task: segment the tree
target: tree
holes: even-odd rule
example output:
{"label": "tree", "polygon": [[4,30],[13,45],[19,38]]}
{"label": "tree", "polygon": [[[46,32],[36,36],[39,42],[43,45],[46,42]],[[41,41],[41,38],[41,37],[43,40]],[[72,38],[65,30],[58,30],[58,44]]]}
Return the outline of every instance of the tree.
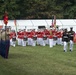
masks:
{"label": "tree", "polygon": [[11,1],[13,0],[2,0],[0,3],[0,8],[1,12],[0,10],[1,14],[0,18],[1,20],[3,16],[5,11],[7,11],[9,16],[9,19],[14,19],[18,16],[16,15],[20,15],[20,13],[18,9],[18,5],[16,4],[16,0]]}

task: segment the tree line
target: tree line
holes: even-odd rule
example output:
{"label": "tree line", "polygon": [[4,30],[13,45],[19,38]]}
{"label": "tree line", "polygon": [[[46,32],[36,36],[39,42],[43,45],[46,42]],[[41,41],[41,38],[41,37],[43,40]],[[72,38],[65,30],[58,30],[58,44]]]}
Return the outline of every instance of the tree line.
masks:
{"label": "tree line", "polygon": [[55,16],[59,19],[75,19],[76,17],[76,9],[75,11],[76,7],[76,0],[0,0],[0,19],[3,19],[4,12],[7,11],[9,16],[9,19],[51,19],[52,17],[52,15],[57,15]]}

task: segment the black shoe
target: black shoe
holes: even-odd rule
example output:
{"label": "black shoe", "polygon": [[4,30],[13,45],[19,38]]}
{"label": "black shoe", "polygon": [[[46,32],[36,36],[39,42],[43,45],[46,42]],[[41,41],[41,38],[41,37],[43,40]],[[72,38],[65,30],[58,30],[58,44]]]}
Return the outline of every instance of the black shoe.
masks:
{"label": "black shoe", "polygon": [[65,52],[65,51],[66,50],[62,51]]}
{"label": "black shoe", "polygon": [[72,50],[70,48],[70,52],[72,52]]}

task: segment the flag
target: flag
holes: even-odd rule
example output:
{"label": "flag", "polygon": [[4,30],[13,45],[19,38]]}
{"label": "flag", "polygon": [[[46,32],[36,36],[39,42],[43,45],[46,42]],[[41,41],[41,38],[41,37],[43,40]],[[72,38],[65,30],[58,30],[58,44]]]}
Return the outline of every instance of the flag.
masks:
{"label": "flag", "polygon": [[7,25],[8,21],[8,16],[6,11],[3,17],[4,24]]}
{"label": "flag", "polygon": [[14,23],[16,27],[16,20],[14,20]]}
{"label": "flag", "polygon": [[54,23],[53,22],[54,16],[52,14],[52,27],[54,27]]}
{"label": "flag", "polygon": [[17,21],[15,19],[14,22],[16,29],[16,37],[17,35]]}
{"label": "flag", "polygon": [[56,16],[54,14],[54,25],[53,25],[55,29],[56,27]]}
{"label": "flag", "polygon": [[14,21],[15,27],[17,23],[15,19]]}

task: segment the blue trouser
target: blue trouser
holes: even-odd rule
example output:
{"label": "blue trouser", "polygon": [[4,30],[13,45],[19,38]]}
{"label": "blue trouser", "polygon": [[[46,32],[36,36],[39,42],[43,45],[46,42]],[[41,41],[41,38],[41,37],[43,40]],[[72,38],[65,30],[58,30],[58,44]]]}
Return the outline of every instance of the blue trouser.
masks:
{"label": "blue trouser", "polygon": [[10,45],[10,41],[8,40],[1,40],[1,56],[5,58],[8,58],[8,54]]}
{"label": "blue trouser", "polygon": [[0,41],[0,56],[1,54],[1,39]]}

